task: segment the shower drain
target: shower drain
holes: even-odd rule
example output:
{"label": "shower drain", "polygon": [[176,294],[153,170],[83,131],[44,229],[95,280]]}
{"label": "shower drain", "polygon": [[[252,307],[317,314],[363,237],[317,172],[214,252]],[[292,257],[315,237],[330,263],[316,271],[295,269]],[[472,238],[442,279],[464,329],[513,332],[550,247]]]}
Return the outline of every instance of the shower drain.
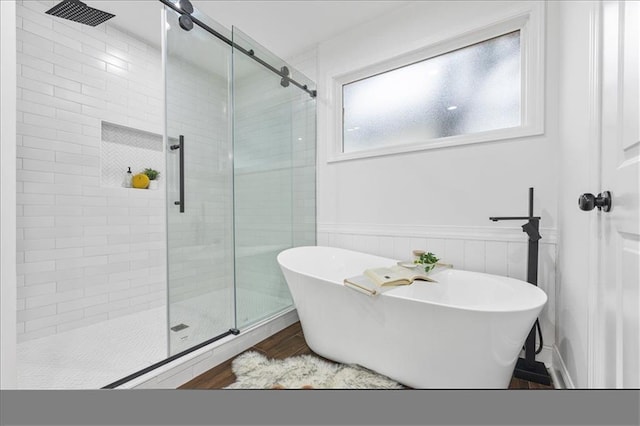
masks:
{"label": "shower drain", "polygon": [[170,328],[172,331],[177,332],[185,329],[189,327],[188,325],[182,323],[177,325],[176,325]]}

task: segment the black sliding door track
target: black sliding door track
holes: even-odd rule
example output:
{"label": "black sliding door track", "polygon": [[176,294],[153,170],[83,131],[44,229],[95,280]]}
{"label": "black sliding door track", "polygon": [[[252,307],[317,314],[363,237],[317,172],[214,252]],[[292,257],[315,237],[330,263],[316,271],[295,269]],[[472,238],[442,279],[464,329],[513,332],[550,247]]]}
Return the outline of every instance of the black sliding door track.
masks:
{"label": "black sliding door track", "polygon": [[231,329],[226,332],[176,354],[125,377],[103,387],[100,389],[113,389],[118,387],[157,368],[167,364],[181,357],[197,350],[214,342],[230,335],[238,335],[239,331],[236,329]]}
{"label": "black sliding door track", "polygon": [[[222,34],[218,32],[192,15],[189,15],[192,21],[200,27],[232,47],[243,53],[279,76],[285,81],[289,82],[308,93],[313,98],[315,98],[317,94],[317,90],[310,90],[307,85],[301,84],[288,76],[283,70],[279,70],[274,67],[255,55],[254,50],[247,50],[232,41]],[[180,14],[185,13],[170,0],[158,0],[163,4]]]}

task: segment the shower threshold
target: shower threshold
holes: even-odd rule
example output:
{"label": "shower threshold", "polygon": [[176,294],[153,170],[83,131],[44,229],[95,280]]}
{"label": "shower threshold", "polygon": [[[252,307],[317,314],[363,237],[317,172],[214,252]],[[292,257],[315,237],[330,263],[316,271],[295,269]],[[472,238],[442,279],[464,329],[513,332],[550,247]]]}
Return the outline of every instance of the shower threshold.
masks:
{"label": "shower threshold", "polygon": [[119,389],[176,389],[185,383],[241,353],[266,338],[299,321],[296,309],[292,306],[289,307],[250,326],[237,335],[229,334],[222,338],[177,358],[169,363],[160,366],[145,374],[131,380],[115,388]]}

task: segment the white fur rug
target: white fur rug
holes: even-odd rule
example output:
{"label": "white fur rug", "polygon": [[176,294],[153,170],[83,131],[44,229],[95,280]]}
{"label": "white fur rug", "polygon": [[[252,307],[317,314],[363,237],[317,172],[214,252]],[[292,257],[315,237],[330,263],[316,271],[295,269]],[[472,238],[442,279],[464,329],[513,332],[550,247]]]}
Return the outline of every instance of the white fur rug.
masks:
{"label": "white fur rug", "polygon": [[224,389],[299,389],[303,388],[326,389],[403,389],[403,386],[390,379],[358,366],[353,365],[333,364],[311,355],[303,355],[282,360],[268,359],[260,353],[251,351],[238,356],[232,363],[232,369],[237,378],[236,382]]}

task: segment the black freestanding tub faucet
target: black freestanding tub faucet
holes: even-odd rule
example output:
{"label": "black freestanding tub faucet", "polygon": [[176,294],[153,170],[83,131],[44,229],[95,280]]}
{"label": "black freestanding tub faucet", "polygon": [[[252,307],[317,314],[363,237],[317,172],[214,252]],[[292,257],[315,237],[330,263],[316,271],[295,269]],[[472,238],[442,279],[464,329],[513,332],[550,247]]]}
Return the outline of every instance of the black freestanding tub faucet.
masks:
{"label": "black freestanding tub faucet", "polygon": [[[536,327],[540,332],[540,350],[542,347],[542,334],[539,328],[539,323],[537,319],[525,342],[525,358],[518,358],[514,372],[514,376],[518,378],[547,385],[551,385],[551,378],[546,368],[543,363],[535,360],[536,350],[535,346],[536,340]],[[539,231],[539,224],[541,217],[533,215],[533,201],[534,187],[529,188],[529,212],[528,216],[507,217],[490,217],[489,219],[495,222],[505,220],[526,220],[527,222],[522,226],[522,230],[528,235],[528,251],[527,274],[527,282],[537,286],[538,257],[538,242],[541,238]]]}

